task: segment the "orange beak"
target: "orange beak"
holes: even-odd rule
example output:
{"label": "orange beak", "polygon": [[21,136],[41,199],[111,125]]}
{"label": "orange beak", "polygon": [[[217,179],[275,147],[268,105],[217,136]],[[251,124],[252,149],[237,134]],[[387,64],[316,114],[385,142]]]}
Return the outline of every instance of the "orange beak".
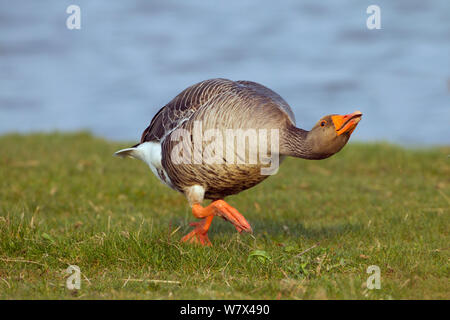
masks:
{"label": "orange beak", "polygon": [[360,111],[356,111],[352,113],[345,115],[335,115],[331,117],[337,133],[337,135],[340,135],[347,132],[352,133],[361,119],[362,114]]}

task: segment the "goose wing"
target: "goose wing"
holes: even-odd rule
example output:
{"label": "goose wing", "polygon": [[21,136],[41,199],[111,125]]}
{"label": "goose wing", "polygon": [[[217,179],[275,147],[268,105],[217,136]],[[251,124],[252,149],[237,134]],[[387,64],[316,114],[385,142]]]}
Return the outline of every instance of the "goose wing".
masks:
{"label": "goose wing", "polygon": [[287,114],[294,125],[295,125],[295,117],[289,105],[288,104],[282,97],[272,90],[258,83],[250,81],[243,81],[241,80],[236,82],[252,90],[253,91],[270,99],[281,109]]}
{"label": "goose wing", "polygon": [[143,133],[141,139],[140,143],[148,141],[159,141],[176,128],[183,122],[190,118],[200,107],[215,97],[231,90],[234,82],[226,79],[209,79],[196,84],[185,89],[166,105],[157,112],[150,124]]}
{"label": "goose wing", "polygon": [[275,92],[264,86],[254,82],[248,81],[234,81],[218,78],[203,81],[185,89],[166,105],[158,111],[142,135],[140,143],[148,141],[160,141],[167,135],[182,123],[187,120],[198,110],[203,106],[210,104],[212,101],[223,96],[236,95],[243,91],[247,91],[252,92],[261,98],[269,100],[279,107],[283,112],[287,114],[291,122],[295,125],[295,118],[291,109],[285,100]]}

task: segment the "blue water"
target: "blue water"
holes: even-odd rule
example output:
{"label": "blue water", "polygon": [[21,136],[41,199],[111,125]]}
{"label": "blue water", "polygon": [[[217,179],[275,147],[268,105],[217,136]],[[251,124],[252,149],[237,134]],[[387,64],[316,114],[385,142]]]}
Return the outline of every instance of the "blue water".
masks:
{"label": "blue water", "polygon": [[[248,0],[240,1],[129,1],[72,0],[68,1],[0,1],[0,133],[87,129],[98,135],[114,140],[137,140],[157,110],[187,86],[205,79],[219,77],[260,82],[278,92],[293,108],[299,126],[307,130],[323,115],[331,113],[348,113],[360,109],[364,114],[364,118],[353,135],[353,139],[366,141],[383,140],[404,144],[450,144],[450,0],[416,1],[409,0],[299,1]],[[381,30],[368,30],[366,26],[366,7],[374,3],[381,7]],[[81,30],[66,29],[67,8],[71,3],[81,6]]]}

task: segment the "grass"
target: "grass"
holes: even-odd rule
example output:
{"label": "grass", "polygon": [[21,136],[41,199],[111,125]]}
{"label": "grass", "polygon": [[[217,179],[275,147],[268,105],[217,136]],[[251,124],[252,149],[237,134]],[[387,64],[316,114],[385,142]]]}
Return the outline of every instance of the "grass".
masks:
{"label": "grass", "polygon": [[[180,238],[190,230],[188,223],[194,220],[183,196],[162,185],[142,162],[114,158],[111,153],[129,144],[108,142],[85,133],[67,134],[7,135],[0,138],[0,298],[5,299],[77,299],[414,299],[450,299],[449,280],[450,147],[409,150],[383,143],[371,144],[352,143],[332,158],[321,161],[286,159],[278,174],[252,189],[228,199],[229,203],[239,209],[252,225],[255,235],[237,234],[232,226],[221,219],[214,219],[210,234],[214,247],[204,248],[179,243]],[[68,265],[78,265],[82,273],[81,290],[70,291],[65,287]],[[375,264],[381,268],[381,290],[366,289],[367,267]]]}

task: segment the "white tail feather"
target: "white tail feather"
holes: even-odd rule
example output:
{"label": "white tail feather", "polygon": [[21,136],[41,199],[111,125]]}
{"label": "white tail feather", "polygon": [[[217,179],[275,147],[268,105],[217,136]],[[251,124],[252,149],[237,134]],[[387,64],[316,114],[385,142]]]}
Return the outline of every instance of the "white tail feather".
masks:
{"label": "white tail feather", "polygon": [[141,150],[137,148],[127,148],[118,151],[114,153],[114,155],[122,158],[128,157],[138,159],[143,160],[141,152]]}
{"label": "white tail feather", "polygon": [[[163,182],[173,188],[171,181],[161,164],[162,155],[161,154],[161,146],[159,142],[145,142],[140,144],[136,147],[128,148],[117,151],[114,155],[122,158],[127,157],[135,158],[143,161],[148,164],[155,176]],[[161,175],[164,175],[164,179],[161,178]]]}
{"label": "white tail feather", "polygon": [[161,168],[161,147],[159,143],[153,142],[145,142],[135,147],[128,148],[117,151],[114,155],[124,158],[125,157],[129,157],[141,160],[145,162],[151,166],[153,166],[157,168]]}

